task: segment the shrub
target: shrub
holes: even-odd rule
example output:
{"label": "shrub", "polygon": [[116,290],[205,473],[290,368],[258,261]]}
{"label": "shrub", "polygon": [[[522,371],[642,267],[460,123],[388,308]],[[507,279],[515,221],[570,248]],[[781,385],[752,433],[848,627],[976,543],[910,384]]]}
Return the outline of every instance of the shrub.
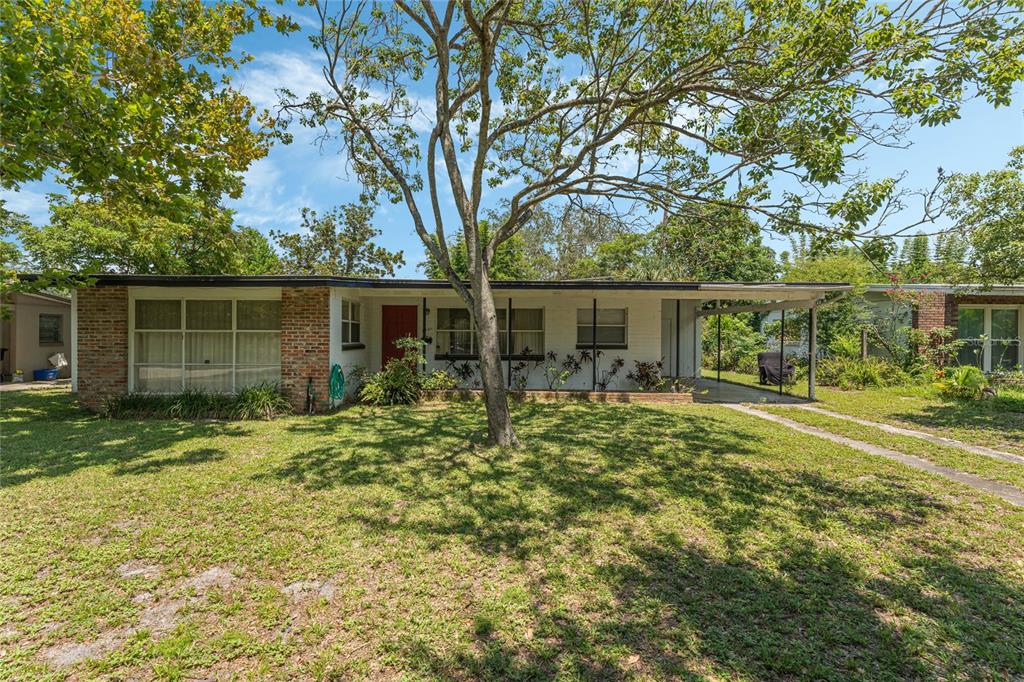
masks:
{"label": "shrub", "polygon": [[292,409],[291,403],[279,390],[276,384],[263,383],[243,388],[234,398],[230,411],[233,418],[242,420],[271,419],[276,416],[290,413]]}
{"label": "shrub", "polygon": [[263,384],[246,388],[236,395],[209,393],[200,389],[191,389],[177,394],[165,395],[137,393],[109,398],[104,404],[103,413],[110,418],[121,419],[169,418],[186,420],[207,419],[268,419],[291,411],[291,405],[276,384]]}
{"label": "shrub", "polygon": [[828,349],[830,353],[833,357],[852,359],[860,357],[861,343],[859,336],[852,334],[836,335],[829,344]]}
{"label": "shrub", "polygon": [[421,386],[421,379],[416,370],[417,366],[425,361],[422,351],[424,344],[422,340],[411,337],[405,337],[395,341],[395,346],[404,351],[403,357],[390,359],[381,370],[366,376],[359,392],[360,400],[366,403],[379,406],[412,404],[419,401]]}
{"label": "shrub", "polygon": [[666,385],[666,379],[660,375],[663,366],[661,361],[634,361],[635,368],[628,373],[626,377],[635,382],[642,391],[652,392],[661,390]]}
{"label": "shrub", "polygon": [[[766,337],[752,327],[754,318],[749,314],[741,313],[733,315],[724,315],[721,319],[722,341],[721,369],[738,371],[748,373],[757,373],[757,353],[765,348]],[[710,319],[702,326],[702,361],[704,367],[715,368],[717,364],[717,322]]]}
{"label": "shrub", "polygon": [[402,359],[390,359],[380,371],[368,375],[360,389],[360,400],[366,403],[379,406],[413,404],[419,400],[420,390],[419,380],[414,366]]}
{"label": "shrub", "polygon": [[988,383],[984,374],[978,367],[971,365],[965,365],[947,368],[943,370],[942,377],[935,385],[943,397],[948,399],[973,400],[981,398],[982,394]]}
{"label": "shrub", "polygon": [[833,357],[821,360],[817,366],[816,381],[819,385],[840,387],[845,390],[904,385],[911,382],[911,377],[896,364],[879,358],[870,357],[865,360],[858,358]]}
{"label": "shrub", "polygon": [[458,384],[458,380],[450,374],[441,370],[435,370],[421,379],[421,390],[452,390],[456,388]]}

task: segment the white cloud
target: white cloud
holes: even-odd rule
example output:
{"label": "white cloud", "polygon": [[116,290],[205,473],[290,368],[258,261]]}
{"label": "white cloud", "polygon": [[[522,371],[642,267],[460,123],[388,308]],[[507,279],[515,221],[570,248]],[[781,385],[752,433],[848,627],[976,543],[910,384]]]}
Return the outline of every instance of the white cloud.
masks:
{"label": "white cloud", "polygon": [[298,193],[288,185],[281,170],[272,158],[267,157],[252,164],[244,176],[245,186],[244,194],[240,199],[230,202],[230,207],[237,211],[236,222],[261,229],[287,229],[298,224],[301,209],[310,203],[303,186]]}
{"label": "white cloud", "polygon": [[326,92],[326,85],[320,64],[313,52],[306,54],[292,51],[259,53],[252,63],[243,69],[236,82],[240,90],[259,108],[273,109],[279,102],[277,90],[285,87],[300,98],[312,92]]}
{"label": "white cloud", "polygon": [[34,225],[46,225],[49,219],[49,203],[46,193],[23,187],[17,190],[0,190],[0,198],[4,203],[4,208],[9,211],[26,215]]}

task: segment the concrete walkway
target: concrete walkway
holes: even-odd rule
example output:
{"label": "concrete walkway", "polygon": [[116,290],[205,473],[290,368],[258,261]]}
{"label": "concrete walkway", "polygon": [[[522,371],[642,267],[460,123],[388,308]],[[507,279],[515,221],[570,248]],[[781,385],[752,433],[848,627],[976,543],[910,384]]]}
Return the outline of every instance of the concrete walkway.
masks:
{"label": "concrete walkway", "polygon": [[810,404],[795,404],[791,406],[831,417],[846,420],[860,425],[874,427],[893,434],[911,437],[927,441],[937,445],[952,447],[964,450],[976,454],[1018,464],[1024,464],[1024,456],[975,445],[929,433],[872,421],[834,412]]}
{"label": "concrete walkway", "polygon": [[914,468],[938,475],[981,491],[995,495],[1016,506],[1024,506],[1024,491],[1004,483],[993,481],[934,463],[922,458],[831,433],[822,429],[810,426],[770,413],[755,409],[747,405],[727,404],[724,406],[751,416],[780,424],[799,432],[829,440],[869,454],[888,458]]}
{"label": "concrete walkway", "polygon": [[761,389],[724,381],[718,383],[714,378],[701,378],[697,379],[693,396],[694,403],[714,403],[735,404],[746,403],[761,404],[783,404],[787,405],[805,403],[805,399],[786,394],[779,394],[777,390]]}
{"label": "concrete walkway", "polygon": [[52,388],[69,387],[71,379],[58,379],[53,381],[33,381],[0,383],[0,392],[9,392]]}

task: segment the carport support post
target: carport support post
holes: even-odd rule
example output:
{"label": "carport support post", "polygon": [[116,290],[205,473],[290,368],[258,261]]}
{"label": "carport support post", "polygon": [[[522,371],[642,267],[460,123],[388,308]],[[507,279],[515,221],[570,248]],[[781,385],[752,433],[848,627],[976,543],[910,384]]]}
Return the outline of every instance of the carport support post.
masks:
{"label": "carport support post", "polygon": [[812,305],[809,310],[809,326],[808,349],[809,356],[808,373],[808,400],[815,400],[815,384],[816,362],[816,325],[817,319],[816,310],[816,306]]}
{"label": "carport support post", "polygon": [[507,329],[507,341],[506,350],[508,359],[507,362],[508,366],[507,375],[507,390],[512,390],[512,346],[513,337],[512,330],[512,300],[509,296],[507,307],[507,315],[506,319]]}
{"label": "carport support post", "polygon": [[720,383],[721,379],[721,353],[722,347],[721,328],[721,324],[720,301],[716,301],[716,310],[720,310],[716,317],[717,321],[717,358],[716,362],[717,378],[717,383]]}
{"label": "carport support post", "polygon": [[591,360],[592,366],[592,390],[596,390],[597,380],[597,347],[596,330],[597,326],[596,322],[597,314],[597,299],[593,298],[592,317],[592,356]]}
{"label": "carport support post", "polygon": [[782,395],[784,391],[784,374],[785,362],[784,353],[785,331],[785,308],[781,308],[780,341],[780,375],[779,394]]}

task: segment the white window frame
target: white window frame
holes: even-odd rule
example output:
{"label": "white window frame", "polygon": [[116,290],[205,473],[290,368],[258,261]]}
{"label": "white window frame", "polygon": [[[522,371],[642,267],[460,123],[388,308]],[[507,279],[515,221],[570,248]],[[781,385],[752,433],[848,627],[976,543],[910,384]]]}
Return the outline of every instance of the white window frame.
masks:
{"label": "white window frame", "polygon": [[[352,348],[365,347],[362,338],[361,332],[363,323],[361,319],[361,302],[342,297],[340,307],[340,336],[343,349],[346,348]],[[353,340],[351,337],[352,324],[358,325],[359,333],[359,338]],[[346,317],[345,312],[347,306],[350,314]],[[346,331],[348,338],[346,340]]]}
{"label": "white window frame", "polygon": [[[984,340],[982,344],[982,370],[987,373],[992,372],[992,310],[1016,310],[1018,319],[1018,352],[1017,365],[1024,365],[1024,305],[992,304],[960,304],[958,308],[958,315],[960,310],[970,310],[975,309],[984,311],[983,320],[983,330]],[[958,319],[958,325],[957,340],[961,339]]]}
{"label": "white window frame", "polygon": [[[281,301],[279,293],[269,292],[244,295],[224,295],[219,292],[210,292],[189,292],[189,294],[156,292],[140,292],[129,295],[128,306],[129,327],[128,334],[128,391],[136,392],[135,378],[137,366],[166,366],[168,363],[145,363],[136,364],[136,332],[179,333],[181,342],[181,357],[180,361],[181,383],[178,391],[164,392],[149,392],[156,394],[171,394],[186,390],[186,371],[190,364],[187,360],[186,333],[232,333],[231,354],[231,393],[237,393],[237,356],[238,334],[276,333],[281,336],[282,330],[262,330],[238,329],[237,305],[239,300],[246,301]],[[211,330],[187,330],[186,310],[188,301],[222,301],[231,300],[231,329]],[[137,329],[135,321],[136,301],[159,300],[174,300],[180,304],[180,321],[178,329]],[[275,365],[242,365],[242,367],[270,367]],[[280,354],[276,364],[280,373],[281,361]]]}
{"label": "white window frame", "polygon": [[588,328],[594,331],[596,341],[596,328],[622,328],[624,343],[620,344],[613,344],[596,342],[596,348],[614,350],[627,350],[629,343],[629,306],[613,307],[606,306],[597,308],[598,315],[603,310],[623,310],[623,324],[580,324],[578,320],[580,311],[593,314],[593,307],[576,308],[576,349],[588,349],[594,347],[594,342],[584,342],[580,340],[580,329]]}
{"label": "white window frame", "polygon": [[[470,311],[469,316],[469,329],[446,329],[439,326],[435,329],[435,338],[434,347],[435,357],[439,359],[474,359],[479,357],[478,329]],[[458,354],[454,355],[441,352],[438,348],[441,334],[450,334],[454,332],[470,334],[472,352],[468,354]],[[546,349],[546,308],[542,306],[531,306],[529,307],[512,308],[513,316],[516,310],[540,310],[541,329],[513,329],[512,332],[540,333],[543,345]],[[508,308],[495,308],[498,317],[499,339],[499,346],[507,343],[509,319],[503,329],[500,318],[503,314],[508,319]],[[518,353],[510,356],[507,350],[501,354],[501,359],[507,360],[542,358],[545,350],[532,349],[529,355]],[[440,320],[440,310],[468,310],[457,306],[438,306],[436,310],[436,319]]]}

